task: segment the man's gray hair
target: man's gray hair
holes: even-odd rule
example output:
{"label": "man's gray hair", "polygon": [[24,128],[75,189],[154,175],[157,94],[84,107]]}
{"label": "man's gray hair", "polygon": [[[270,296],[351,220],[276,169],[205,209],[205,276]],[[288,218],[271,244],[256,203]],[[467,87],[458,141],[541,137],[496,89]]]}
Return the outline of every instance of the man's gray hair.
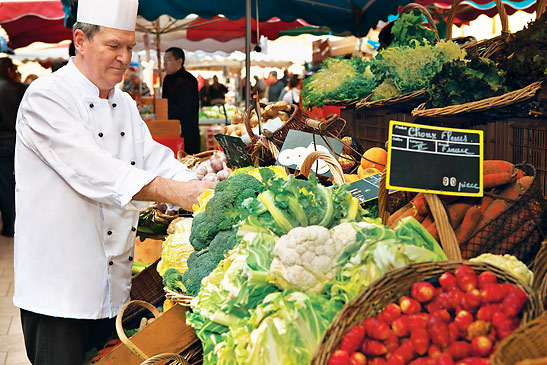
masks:
{"label": "man's gray hair", "polygon": [[74,32],[78,29],[82,31],[89,40],[91,40],[95,34],[99,32],[101,29],[101,27],[97,25],[86,23],[80,22],[76,22],[73,26],[73,34],[74,36]]}

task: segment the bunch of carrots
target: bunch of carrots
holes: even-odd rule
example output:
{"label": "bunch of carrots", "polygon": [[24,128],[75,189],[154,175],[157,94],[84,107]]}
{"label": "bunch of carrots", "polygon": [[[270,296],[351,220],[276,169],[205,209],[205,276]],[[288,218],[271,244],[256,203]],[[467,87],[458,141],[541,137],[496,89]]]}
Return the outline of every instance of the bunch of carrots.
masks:
{"label": "bunch of carrots", "polygon": [[352,327],[342,338],[340,346],[329,359],[328,365],[481,365],[490,365],[489,357],[495,352],[498,342],[508,336],[520,325],[522,312],[528,300],[526,292],[512,284],[498,282],[496,275],[489,271],[484,271],[478,274],[468,265],[460,265],[452,272],[445,272],[435,281],[430,282],[424,281],[412,283],[409,296],[402,296],[397,303],[390,303],[378,314]]}
{"label": "bunch of carrots", "polygon": [[[449,220],[454,231],[464,259],[473,257],[473,246],[480,243],[479,238],[475,238],[475,234],[481,230],[506,210],[512,203],[526,193],[533,181],[533,176],[525,176],[523,171],[517,168],[510,162],[499,160],[485,160],[483,164],[483,187],[485,192],[491,193],[479,198],[473,198],[444,195],[440,198],[444,202]],[[411,216],[417,219],[439,242],[439,236],[437,227],[423,194],[419,193],[410,202],[390,216],[387,225],[392,228],[404,217]],[[504,239],[508,247],[512,247],[520,242],[530,234],[536,227],[535,214],[539,213],[540,207],[534,205],[527,209],[523,209],[518,217],[520,228]]]}

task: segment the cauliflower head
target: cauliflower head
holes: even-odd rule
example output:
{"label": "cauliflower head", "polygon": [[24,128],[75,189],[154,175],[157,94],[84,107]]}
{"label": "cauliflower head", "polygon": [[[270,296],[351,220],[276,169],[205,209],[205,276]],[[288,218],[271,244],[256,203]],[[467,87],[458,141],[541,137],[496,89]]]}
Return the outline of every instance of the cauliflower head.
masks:
{"label": "cauliflower head", "polygon": [[514,256],[508,254],[502,255],[497,255],[489,253],[484,253],[477,257],[470,259],[470,261],[477,262],[484,262],[489,263],[502,269],[507,271],[522,280],[526,284],[531,286],[533,281],[533,274],[524,263],[520,261]]}
{"label": "cauliflower head", "polygon": [[326,283],[334,279],[339,268],[335,265],[345,246],[355,241],[355,230],[350,223],[343,223],[330,230],[322,226],[296,227],[277,240],[274,249],[274,257],[269,270],[270,280],[281,289],[290,289],[305,290],[315,293],[319,293],[323,290]]}

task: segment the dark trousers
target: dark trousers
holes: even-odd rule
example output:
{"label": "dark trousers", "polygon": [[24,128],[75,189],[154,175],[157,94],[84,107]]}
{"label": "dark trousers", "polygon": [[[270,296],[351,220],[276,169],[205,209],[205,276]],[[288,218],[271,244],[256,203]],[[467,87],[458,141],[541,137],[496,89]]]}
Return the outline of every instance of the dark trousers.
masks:
{"label": "dark trousers", "polygon": [[100,349],[105,344],[106,340],[114,334],[115,324],[115,318],[111,319],[85,320],[55,317],[39,314],[21,309],[21,319],[27,355],[32,365],[82,365],[84,358],[84,354],[93,347]]}
{"label": "dark trousers", "polygon": [[13,151],[7,150],[7,148],[2,146],[0,149],[0,210],[2,217],[2,234],[10,236],[13,236],[15,216],[15,181],[13,172],[14,170],[14,160]]}

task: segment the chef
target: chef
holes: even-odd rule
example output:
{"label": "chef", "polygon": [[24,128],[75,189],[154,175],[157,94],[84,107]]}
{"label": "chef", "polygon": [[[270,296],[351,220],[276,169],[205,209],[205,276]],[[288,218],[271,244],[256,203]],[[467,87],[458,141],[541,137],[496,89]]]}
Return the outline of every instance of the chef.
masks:
{"label": "chef", "polygon": [[196,176],[173,157],[173,152],[153,140],[131,97],[114,86],[121,81],[130,63],[135,40],[135,26],[138,4],[137,0],[79,0],[76,25],[72,28],[76,53],[63,68],[32,83],[25,94],[18,112],[15,162],[16,184],[15,263],[14,305],[21,309],[21,318],[27,354],[33,364],[81,364],[87,349],[100,346],[114,330],[114,318],[129,298],[131,283],[131,271],[139,210],[151,201],[171,203],[189,210],[202,191],[215,185],[197,180]]}

